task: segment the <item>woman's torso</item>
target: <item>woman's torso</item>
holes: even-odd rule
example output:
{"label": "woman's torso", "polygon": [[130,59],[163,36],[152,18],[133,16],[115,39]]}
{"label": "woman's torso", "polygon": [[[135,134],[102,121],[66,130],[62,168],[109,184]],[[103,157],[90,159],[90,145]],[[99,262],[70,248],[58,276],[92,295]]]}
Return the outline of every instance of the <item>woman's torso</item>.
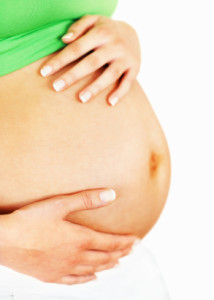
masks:
{"label": "woman's torso", "polygon": [[79,212],[68,215],[67,219],[101,231],[124,233],[134,233],[140,236],[145,235],[157,219],[167,198],[170,176],[170,161],[167,143],[160,125],[142,89],[136,80],[126,96],[114,107],[107,105],[106,98],[113,85],[102,92],[94,99],[84,105],[77,99],[77,94],[103,70],[100,70],[82,79],[63,92],[55,92],[52,87],[52,82],[73,65],[70,65],[48,78],[43,78],[39,73],[40,68],[54,53],[21,69],[0,78],[0,212],[10,212],[22,206],[53,195],[71,193],[86,189],[91,189],[105,187],[114,188],[117,194],[117,201],[108,206],[95,210]]}

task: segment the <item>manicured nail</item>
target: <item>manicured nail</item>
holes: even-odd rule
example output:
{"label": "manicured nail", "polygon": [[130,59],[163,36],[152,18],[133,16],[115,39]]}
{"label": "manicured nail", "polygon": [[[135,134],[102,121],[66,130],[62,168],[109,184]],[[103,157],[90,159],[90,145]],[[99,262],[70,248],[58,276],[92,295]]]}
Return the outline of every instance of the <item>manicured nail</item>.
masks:
{"label": "manicured nail", "polygon": [[49,65],[45,67],[40,70],[41,75],[44,77],[48,75],[52,72],[52,67]]}
{"label": "manicured nail", "polygon": [[113,189],[109,189],[111,190],[104,191],[100,193],[100,198],[103,202],[107,202],[112,201],[116,199],[116,194],[114,190]]}
{"label": "manicured nail", "polygon": [[79,96],[81,101],[84,103],[85,103],[91,98],[92,94],[90,91],[85,91],[87,92],[81,92]]}
{"label": "manicured nail", "polygon": [[65,81],[61,79],[62,80],[59,80],[53,83],[53,86],[56,91],[60,91],[65,85]]}
{"label": "manicured nail", "polygon": [[113,97],[109,99],[109,103],[113,106],[118,102],[119,98],[116,96],[114,97]]}
{"label": "manicured nail", "polygon": [[68,33],[63,36],[62,35],[62,39],[69,39],[73,37],[74,33],[72,32],[70,32]]}

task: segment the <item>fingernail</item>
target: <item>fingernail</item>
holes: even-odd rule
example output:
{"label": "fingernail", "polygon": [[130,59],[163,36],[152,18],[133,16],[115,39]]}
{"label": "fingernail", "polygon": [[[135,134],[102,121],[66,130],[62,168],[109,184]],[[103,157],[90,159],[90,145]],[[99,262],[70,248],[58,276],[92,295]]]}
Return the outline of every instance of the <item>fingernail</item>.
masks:
{"label": "fingernail", "polygon": [[53,86],[56,91],[60,91],[65,85],[65,81],[61,79],[62,80],[59,80],[53,83]]}
{"label": "fingernail", "polygon": [[62,39],[69,39],[73,37],[74,33],[72,32],[70,32],[68,33],[63,36],[62,35]]}
{"label": "fingernail", "polygon": [[118,102],[119,98],[116,96],[111,98],[110,97],[109,101],[112,106],[113,106]]}
{"label": "fingernail", "polygon": [[49,65],[45,67],[40,70],[41,75],[44,77],[47,75],[49,75],[52,71],[52,67]]}
{"label": "fingernail", "polygon": [[80,93],[79,98],[80,96],[80,100],[84,103],[85,103],[91,98],[92,94],[90,91],[88,91]]}
{"label": "fingernail", "polygon": [[113,189],[109,189],[111,190],[104,191],[100,193],[100,198],[103,202],[107,202],[112,201],[116,199],[116,194],[114,190]]}

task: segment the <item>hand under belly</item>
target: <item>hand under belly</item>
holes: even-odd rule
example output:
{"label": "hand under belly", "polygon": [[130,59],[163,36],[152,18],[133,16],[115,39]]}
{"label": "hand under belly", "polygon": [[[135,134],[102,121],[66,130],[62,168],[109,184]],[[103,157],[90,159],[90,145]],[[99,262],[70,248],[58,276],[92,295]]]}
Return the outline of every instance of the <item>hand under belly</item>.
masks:
{"label": "hand under belly", "polygon": [[[70,221],[85,225],[96,230],[114,233],[133,233],[142,238],[149,230],[158,218],[167,198],[170,180],[170,160],[168,147],[164,134],[144,92],[136,81],[127,95],[114,107],[108,106],[105,98],[114,86],[109,87],[88,103],[82,104],[77,99],[77,93],[102,71],[100,70],[84,78],[63,92],[57,93],[52,89],[51,84],[55,78],[59,78],[60,72],[48,78],[42,78],[39,74],[39,69],[46,59],[44,58],[24,68],[0,78],[0,124],[0,212],[10,212],[22,206],[54,195],[74,193],[83,190],[108,187],[116,190],[117,200],[108,206],[94,210],[72,213],[65,218]],[[66,66],[61,73],[66,71]]]}

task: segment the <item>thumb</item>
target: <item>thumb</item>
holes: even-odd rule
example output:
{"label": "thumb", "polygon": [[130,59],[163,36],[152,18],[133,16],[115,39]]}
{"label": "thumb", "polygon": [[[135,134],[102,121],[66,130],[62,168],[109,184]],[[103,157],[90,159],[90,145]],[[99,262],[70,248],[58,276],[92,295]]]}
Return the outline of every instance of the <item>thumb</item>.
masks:
{"label": "thumb", "polygon": [[58,196],[45,201],[49,201],[51,206],[55,211],[54,215],[55,214],[59,217],[64,217],[69,213],[83,210],[87,210],[94,209],[105,206],[109,204],[116,199],[116,194],[114,190],[112,189],[97,189],[95,190],[87,190],[83,191],[73,194]]}

